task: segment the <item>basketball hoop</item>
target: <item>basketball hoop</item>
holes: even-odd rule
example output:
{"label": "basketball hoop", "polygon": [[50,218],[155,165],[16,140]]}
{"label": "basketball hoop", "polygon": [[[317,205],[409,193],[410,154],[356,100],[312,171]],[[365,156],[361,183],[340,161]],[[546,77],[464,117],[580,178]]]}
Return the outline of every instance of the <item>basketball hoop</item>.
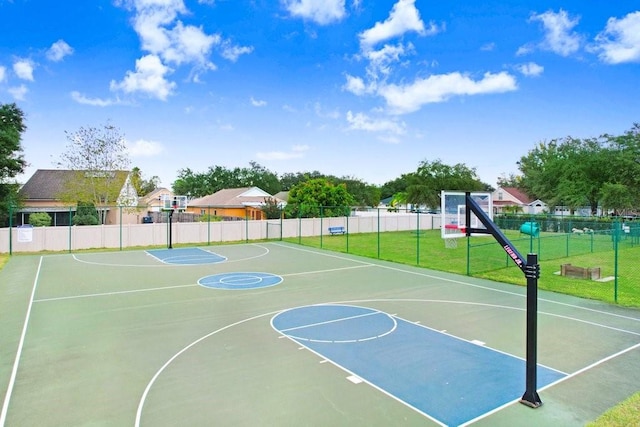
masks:
{"label": "basketball hoop", "polygon": [[444,239],[445,243],[445,248],[450,249],[454,249],[458,247],[457,242],[458,239],[456,238],[446,238]]}

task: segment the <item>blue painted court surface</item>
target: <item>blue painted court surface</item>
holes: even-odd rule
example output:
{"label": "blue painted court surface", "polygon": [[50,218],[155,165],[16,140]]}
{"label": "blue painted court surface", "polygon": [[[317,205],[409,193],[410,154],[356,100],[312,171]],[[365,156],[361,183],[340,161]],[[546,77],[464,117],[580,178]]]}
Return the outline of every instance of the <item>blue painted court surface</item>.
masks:
{"label": "blue painted court surface", "polygon": [[[416,324],[370,308],[345,305],[315,305],[296,308],[279,313],[271,321],[273,328],[317,354],[441,424],[452,426],[464,424],[508,403],[518,400],[525,391],[525,360]],[[538,365],[537,380],[540,388],[563,378],[566,374]]]}
{"label": "blue painted court surface", "polygon": [[198,248],[178,248],[176,249],[166,249],[148,250],[147,253],[162,262],[168,264],[180,265],[211,264],[218,263],[226,261],[226,258],[217,254]]}
{"label": "blue painted court surface", "polygon": [[258,272],[235,272],[233,273],[222,273],[205,277],[198,280],[198,284],[204,287],[211,288],[232,290],[236,290],[260,288],[274,286],[282,282],[283,278],[274,274]]}

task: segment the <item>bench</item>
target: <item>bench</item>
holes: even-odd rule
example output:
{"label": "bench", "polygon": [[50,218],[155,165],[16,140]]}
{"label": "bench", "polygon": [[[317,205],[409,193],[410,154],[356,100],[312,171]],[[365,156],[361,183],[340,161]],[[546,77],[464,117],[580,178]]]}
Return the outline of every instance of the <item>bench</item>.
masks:
{"label": "bench", "polygon": [[338,234],[345,234],[346,232],[345,227],[341,226],[332,226],[334,227],[329,227],[328,230],[331,235]]}

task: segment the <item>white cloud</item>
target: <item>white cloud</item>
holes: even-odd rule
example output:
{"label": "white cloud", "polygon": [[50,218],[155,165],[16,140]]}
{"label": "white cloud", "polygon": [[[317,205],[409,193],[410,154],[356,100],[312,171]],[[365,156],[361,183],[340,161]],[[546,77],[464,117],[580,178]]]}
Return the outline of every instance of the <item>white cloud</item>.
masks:
{"label": "white cloud", "polygon": [[363,79],[359,77],[355,77],[347,74],[346,77],[347,82],[343,85],[343,89],[352,93],[359,96],[367,93],[367,87],[365,84]]}
{"label": "white cloud", "polygon": [[74,51],[72,47],[67,44],[64,40],[58,40],[57,42],[53,43],[51,47],[47,50],[46,55],[47,59],[54,62],[58,62],[62,60],[67,56],[72,54]]}
{"label": "white cloud", "polygon": [[413,83],[405,85],[390,84],[379,88],[378,92],[386,101],[392,112],[401,114],[415,111],[425,104],[443,102],[454,96],[487,94],[492,93],[501,93],[516,90],[517,86],[515,78],[506,72],[495,73],[485,73],[481,80],[475,80],[458,72],[448,74],[432,75],[427,78],[416,79]]}
{"label": "white cloud", "polygon": [[175,82],[170,82],[164,76],[172,71],[172,70],[164,65],[156,55],[148,55],[136,60],[136,70],[127,72],[124,78],[121,82],[111,81],[110,86],[111,90],[121,90],[127,93],[133,93],[140,92],[145,93],[150,96],[162,100],[166,100],[169,95],[171,95],[176,86]]}
{"label": "white cloud", "polygon": [[6,68],[4,66],[0,66],[0,83],[4,82],[6,78]]}
{"label": "white cloud", "polygon": [[346,119],[349,124],[348,129],[351,130],[361,130],[369,132],[379,132],[397,135],[403,135],[406,131],[406,124],[393,119],[383,118],[385,119],[373,119],[363,113],[358,113],[354,114],[352,111],[348,111],[346,115]]}
{"label": "white cloud", "polygon": [[222,43],[221,50],[221,56],[228,60],[232,62],[236,62],[241,55],[246,54],[253,52],[253,46],[238,46],[232,45],[227,39]]}
{"label": "white cloud", "polygon": [[439,32],[440,28],[435,23],[430,23],[430,27],[426,31],[424,23],[420,18],[420,14],[415,5],[415,0],[398,0],[387,18],[384,22],[378,22],[371,28],[366,30],[359,34],[361,45],[366,49],[382,41],[403,35],[407,32],[414,31],[421,35],[430,35]]}
{"label": "white cloud", "polygon": [[121,103],[118,101],[109,100],[105,100],[98,98],[89,98],[82,94],[74,90],[71,94],[72,99],[80,104],[95,106],[103,107]]}
{"label": "white cloud", "polygon": [[12,96],[15,100],[22,101],[26,100],[26,95],[28,91],[27,87],[23,84],[22,85],[15,87],[11,87],[7,90]]}
{"label": "white cloud", "polygon": [[309,150],[309,146],[305,145],[294,145],[290,151],[280,151],[262,152],[258,152],[256,155],[259,159],[264,160],[288,160],[293,159],[300,158],[304,157],[304,153]]}
{"label": "white cloud", "polygon": [[548,11],[541,14],[535,14],[530,17],[530,21],[537,21],[541,22],[545,33],[545,37],[543,42],[538,46],[544,50],[548,50],[563,56],[567,56],[579,50],[582,42],[582,37],[572,30],[579,23],[580,17],[571,18],[567,12],[561,9],[559,12]]}
{"label": "white cloud", "polygon": [[611,64],[616,64],[628,62],[640,62],[640,11],[627,14],[624,18],[619,19],[613,18],[609,18],[605,29],[595,37],[596,44],[595,50],[600,51],[599,57],[603,62]]}
{"label": "white cloud", "polygon": [[346,15],[345,4],[345,0],[281,0],[285,8],[292,16],[310,20],[315,22],[321,25],[325,25],[343,19]]}
{"label": "white cloud", "polygon": [[516,69],[524,75],[530,77],[536,77],[542,74],[545,68],[533,62],[529,62],[529,63],[517,65]]}
{"label": "white cloud", "polygon": [[34,81],[33,74],[35,66],[31,60],[27,59],[18,59],[13,65],[13,70],[17,77],[23,80]]}
{"label": "white cloud", "polygon": [[250,98],[251,104],[255,107],[262,107],[267,105],[267,102],[263,100],[257,100],[252,97]]}
{"label": "white cloud", "polygon": [[141,139],[131,143],[127,142],[127,149],[129,153],[132,157],[152,157],[160,154],[164,151],[164,147],[158,142]]}
{"label": "white cloud", "polygon": [[401,57],[414,50],[412,44],[408,44],[406,48],[402,43],[394,46],[385,44],[384,47],[378,50],[370,50],[365,52],[364,56],[369,60],[369,64],[367,68],[367,73],[371,79],[376,80],[381,76],[387,76],[391,74],[392,70],[392,65],[400,61]]}
{"label": "white cloud", "polygon": [[194,63],[211,67],[207,58],[210,54],[214,45],[220,42],[220,35],[208,35],[200,28],[191,25],[185,26],[181,22],[177,22],[174,28],[166,31],[169,41],[169,45],[157,52],[151,51],[153,53],[158,53],[165,61],[174,63],[178,65],[185,63]]}

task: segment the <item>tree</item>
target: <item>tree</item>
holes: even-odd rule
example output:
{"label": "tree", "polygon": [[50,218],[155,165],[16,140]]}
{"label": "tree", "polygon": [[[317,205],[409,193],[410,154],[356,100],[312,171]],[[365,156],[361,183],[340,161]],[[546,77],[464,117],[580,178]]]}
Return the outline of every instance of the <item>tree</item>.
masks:
{"label": "tree", "polygon": [[160,182],[160,178],[158,176],[154,176],[148,180],[145,180],[139,167],[134,167],[131,171],[131,182],[136,191],[139,196],[144,196],[150,193],[155,190],[158,186]]}
{"label": "tree", "polygon": [[280,191],[281,187],[277,175],[260,165],[254,162],[250,162],[250,168],[241,168],[237,167],[231,170],[223,166],[211,166],[206,173],[197,173],[188,168],[179,171],[178,177],[172,186],[174,193],[178,194],[189,195],[193,197],[201,197],[212,194],[220,190],[230,188],[252,187],[256,186],[270,194],[275,194]]}
{"label": "tree", "polygon": [[603,210],[605,213],[612,209],[615,215],[623,214],[634,206],[634,200],[633,193],[626,185],[610,183],[606,183],[602,186],[600,199]]}
{"label": "tree", "polygon": [[27,164],[22,153],[21,138],[26,129],[24,122],[24,114],[16,105],[16,104],[0,104],[0,223],[5,223],[8,218],[8,214],[9,210],[18,205],[18,195],[19,185],[11,180],[24,171]]}
{"label": "tree", "polygon": [[280,219],[282,212],[282,208],[276,199],[270,197],[266,197],[264,201],[264,205],[262,209],[267,219]]}
{"label": "tree", "polygon": [[317,171],[313,171],[311,172],[283,173],[280,178],[281,191],[288,191],[296,185],[302,182],[312,179],[317,178],[322,178],[326,176]]}
{"label": "tree", "polygon": [[491,187],[488,184],[481,182],[474,168],[470,168],[463,164],[457,164],[453,166],[447,165],[440,160],[436,160],[432,162],[425,160],[420,163],[416,172],[412,174],[407,175],[407,181],[408,185],[406,189],[407,197],[407,202],[416,205],[425,205],[432,208],[440,206],[440,194],[442,190],[477,191],[490,191]]}
{"label": "tree", "polygon": [[289,216],[309,217],[317,217],[321,216],[326,217],[348,215],[355,201],[346,189],[346,185],[342,184],[335,184],[324,178],[317,178],[302,182],[292,188],[289,192],[289,198],[287,208],[287,212]]}
{"label": "tree", "polygon": [[398,178],[387,182],[382,185],[380,189],[382,199],[385,199],[389,197],[393,197],[395,194],[403,192],[405,193],[409,183],[408,183],[411,173],[407,174],[403,174]]}
{"label": "tree", "polygon": [[66,182],[64,191],[59,196],[63,202],[72,203],[80,202],[87,203],[92,203],[96,206],[112,204],[118,199],[122,185],[122,173],[128,170],[130,163],[124,137],[115,126],[108,124],[99,128],[91,127],[85,128],[81,127],[78,131],[73,133],[65,132],[69,143],[56,164],[60,167],[75,171],[74,177]]}
{"label": "tree", "polygon": [[355,205],[362,206],[375,207],[379,205],[380,201],[380,189],[375,186],[366,183],[354,177],[344,177],[336,180],[336,183],[341,183],[345,185],[346,189],[354,199]]}
{"label": "tree", "polygon": [[594,215],[597,211],[604,184],[621,182],[617,176],[621,171],[628,172],[630,167],[624,165],[624,156],[620,155],[621,149],[613,146],[609,137],[604,136],[599,138],[581,139],[568,137],[540,143],[518,162],[520,170],[523,174],[521,183],[523,188],[530,196],[543,200],[550,206],[567,206],[572,210],[584,206],[588,206]]}
{"label": "tree", "polygon": [[521,177],[516,175],[512,173],[507,176],[503,173],[497,180],[497,185],[504,188],[506,187],[519,188],[520,186],[521,181]]}

